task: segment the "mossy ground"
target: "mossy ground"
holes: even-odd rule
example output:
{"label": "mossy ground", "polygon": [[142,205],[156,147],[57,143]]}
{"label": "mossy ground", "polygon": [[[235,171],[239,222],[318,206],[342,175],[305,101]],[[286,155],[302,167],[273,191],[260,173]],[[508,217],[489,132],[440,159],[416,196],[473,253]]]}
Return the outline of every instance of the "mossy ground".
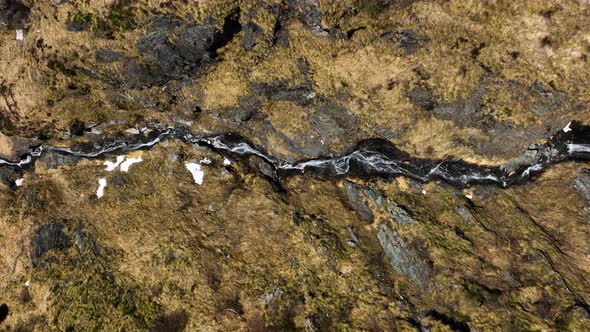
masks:
{"label": "mossy ground", "polygon": [[[418,184],[408,180],[352,180],[361,188],[375,190],[406,209],[417,222],[399,222],[363,192],[362,197],[375,216],[374,224],[365,223],[350,206],[343,181],[297,177],[286,180],[284,193],[256,174],[256,161],[233,162],[229,168],[222,165],[222,157],[175,142],[135,154],[145,159],[127,172],[106,172],[101,160],[83,160],[74,165],[51,168],[38,161],[34,172],[24,174],[24,187],[0,187],[0,301],[8,304],[11,312],[1,330],[157,330],[164,325],[193,330],[414,330],[421,327],[444,331],[468,325],[475,330],[590,330],[588,315],[590,260],[588,213],[573,184],[579,169],[590,165],[567,163],[550,169],[535,182],[513,188],[477,187],[461,191],[440,183]],[[54,145],[68,145],[69,129],[76,120],[95,125],[109,135],[146,122],[172,123],[173,119],[191,120],[191,130],[201,133],[237,131],[280,158],[316,157],[293,149],[290,142],[313,132],[319,106],[295,100],[263,98],[254,94],[253,84],[283,81],[288,88],[308,84],[318,96],[348,111],[357,120],[355,128],[343,127],[347,137],[333,137],[325,154],[344,150],[352,140],[383,135],[414,156],[433,158],[458,157],[470,162],[498,164],[520,154],[526,146],[559,130],[571,119],[590,121],[587,55],[590,47],[589,4],[575,1],[319,1],[323,28],[335,28],[336,35],[325,36],[296,15],[281,17],[279,9],[288,11],[290,1],[200,1],[189,4],[178,1],[70,1],[58,6],[51,1],[29,2],[33,9],[23,42],[14,40],[14,31],[1,30],[0,36],[0,124],[0,154],[15,157],[19,145],[12,135],[50,139]],[[218,51],[218,57],[199,74],[152,85],[133,84],[128,72],[146,62],[136,46],[155,15],[175,15],[192,24],[223,25],[224,18],[239,8],[241,24],[252,22],[261,28],[250,51],[244,47],[245,30]],[[99,251],[87,256],[76,245],[44,254],[45,265],[31,267],[31,238],[42,224],[63,224],[70,237],[80,225],[96,241]],[[425,286],[417,285],[410,276],[394,271],[376,236],[382,223],[395,232],[413,258],[429,271]],[[488,90],[474,114],[464,107],[448,118],[420,108],[409,96],[415,88],[430,90],[436,105],[458,105],[484,88]],[[260,106],[248,121],[230,120],[246,96],[261,98]],[[183,162],[208,158],[203,186],[195,185]],[[100,62],[97,50],[115,51],[123,60]],[[417,48],[403,47],[404,29],[415,32]],[[100,177],[108,179],[104,198],[95,195]],[[67,21],[75,23],[79,31],[68,30]],[[105,125],[115,119],[124,124]]]}

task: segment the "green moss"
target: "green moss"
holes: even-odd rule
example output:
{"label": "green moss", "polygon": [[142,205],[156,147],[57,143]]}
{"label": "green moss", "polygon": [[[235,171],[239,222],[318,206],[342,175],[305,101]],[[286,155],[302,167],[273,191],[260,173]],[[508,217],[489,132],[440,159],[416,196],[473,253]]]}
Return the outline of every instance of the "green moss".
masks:
{"label": "green moss", "polygon": [[144,330],[152,326],[161,311],[159,306],[135,286],[123,278],[119,278],[105,268],[106,263],[98,259],[85,261],[75,265],[65,264],[39,273],[38,278],[48,280],[56,284],[52,308],[54,315],[53,324],[61,330],[71,329],[96,331],[103,330]]}
{"label": "green moss", "polygon": [[72,23],[82,25],[80,26],[85,26],[91,23],[93,18],[93,15],[89,13],[78,11],[73,11],[75,12],[71,12],[68,16],[68,20]]}

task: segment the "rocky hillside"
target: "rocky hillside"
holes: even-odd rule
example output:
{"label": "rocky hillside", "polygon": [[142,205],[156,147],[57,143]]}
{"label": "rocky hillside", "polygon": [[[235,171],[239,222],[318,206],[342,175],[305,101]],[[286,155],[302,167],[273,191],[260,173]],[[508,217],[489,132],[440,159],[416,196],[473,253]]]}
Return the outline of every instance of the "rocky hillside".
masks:
{"label": "rocky hillside", "polygon": [[[505,331],[590,331],[590,103],[590,3],[586,0],[473,1],[415,0],[0,0],[0,331]],[[354,152],[377,142],[388,166],[419,171],[387,174],[364,167],[326,172],[318,164],[352,155],[372,166],[384,163]],[[474,169],[504,180],[522,175],[521,181],[452,181],[474,175]],[[439,175],[441,165],[453,165],[452,176]],[[160,134],[180,128],[177,135]],[[320,169],[311,173],[301,164]]]}

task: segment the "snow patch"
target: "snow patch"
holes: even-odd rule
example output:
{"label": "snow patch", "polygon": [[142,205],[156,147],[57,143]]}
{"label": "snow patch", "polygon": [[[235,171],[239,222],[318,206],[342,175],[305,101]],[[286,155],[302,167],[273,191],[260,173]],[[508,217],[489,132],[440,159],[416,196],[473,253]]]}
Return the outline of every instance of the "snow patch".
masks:
{"label": "snow patch", "polygon": [[20,178],[16,180],[15,181],[15,185],[18,187],[22,186],[24,182],[24,178]]}
{"label": "snow patch", "polygon": [[16,40],[20,41],[24,40],[24,31],[22,29],[18,29],[17,31],[16,29]]}
{"label": "snow patch", "polygon": [[223,160],[223,165],[227,166],[231,165],[231,161],[229,159],[225,158]]}
{"label": "snow patch", "polygon": [[206,157],[200,160],[200,164],[204,164],[209,165],[212,163],[211,159],[210,159]]}
{"label": "snow patch", "polygon": [[470,200],[474,199],[473,198],[473,195],[469,194],[468,194],[464,196]]}
{"label": "snow patch", "polygon": [[186,163],[185,165],[187,169],[192,175],[195,183],[199,185],[202,185],[204,176],[204,173],[200,164],[196,163]]}
{"label": "snow patch", "polygon": [[100,198],[104,196],[104,190],[107,184],[107,182],[106,178],[101,178],[97,181],[99,182],[99,186],[96,192],[97,197]]}
{"label": "snow patch", "polygon": [[572,131],[571,126],[570,128],[571,122],[571,120],[563,129],[564,132],[566,133]]}
{"label": "snow patch", "polygon": [[115,162],[105,161],[103,164],[108,167],[106,167],[106,171],[110,171],[109,172],[114,170],[124,161],[125,157],[126,156],[117,156],[116,160]]}
{"label": "snow patch", "polygon": [[121,167],[121,171],[126,172],[128,172],[130,166],[136,163],[142,162],[144,160],[140,157],[136,157],[138,158],[129,158],[121,164],[120,169]]}
{"label": "snow patch", "polygon": [[124,131],[127,133],[129,133],[134,135],[138,135],[140,134],[140,130],[136,128],[130,128]]}

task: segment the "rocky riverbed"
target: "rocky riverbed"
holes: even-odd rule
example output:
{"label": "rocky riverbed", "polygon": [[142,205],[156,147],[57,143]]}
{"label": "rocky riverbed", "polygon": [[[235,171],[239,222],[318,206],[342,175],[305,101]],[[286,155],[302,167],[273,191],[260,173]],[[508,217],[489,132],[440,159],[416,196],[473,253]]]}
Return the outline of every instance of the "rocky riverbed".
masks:
{"label": "rocky riverbed", "polygon": [[425,331],[550,330],[587,331],[590,327],[590,99],[588,55],[590,51],[590,4],[584,1],[373,1],[261,0],[185,1],[67,0],[35,1],[0,0],[0,331],[133,331],[416,330]]}

